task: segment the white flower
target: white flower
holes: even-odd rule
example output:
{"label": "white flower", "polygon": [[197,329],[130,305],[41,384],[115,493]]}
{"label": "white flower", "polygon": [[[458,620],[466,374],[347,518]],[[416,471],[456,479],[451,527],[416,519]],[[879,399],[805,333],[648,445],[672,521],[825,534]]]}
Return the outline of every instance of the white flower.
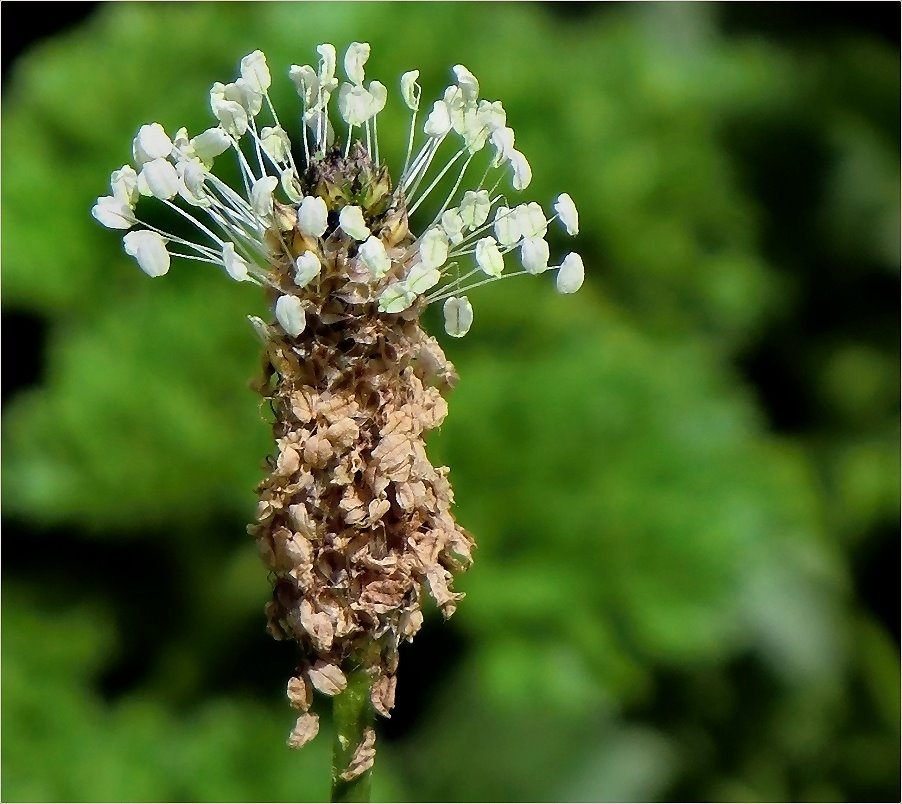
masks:
{"label": "white flower", "polygon": [[389,313],[399,313],[409,308],[415,300],[416,296],[403,282],[399,282],[387,287],[380,296],[378,308],[380,312]]}
{"label": "white flower", "polygon": [[[300,203],[303,199],[298,178],[295,171],[290,167],[283,169],[280,175],[280,184],[287,198],[294,203]],[[298,215],[298,221],[300,221],[299,213]]]}
{"label": "white flower", "polygon": [[463,230],[464,226],[464,221],[458,209],[452,208],[444,212],[441,217],[441,226],[449,242],[453,245],[461,243],[464,238]]}
{"label": "white flower", "polygon": [[531,181],[532,174],[531,169],[525,156],[519,150],[512,150],[509,157],[510,162],[513,172],[513,176],[512,181],[514,189],[521,191],[527,188]]}
{"label": "white flower", "polygon": [[248,277],[248,264],[241,256],[237,254],[233,243],[230,242],[223,245],[223,261],[225,269],[229,276],[238,281],[245,281]]}
{"label": "white flower", "polygon": [[521,243],[521,262],[525,271],[531,274],[536,274],[541,273],[547,270],[550,254],[548,242],[541,238],[524,238]]}
{"label": "white flower", "polygon": [[301,233],[315,237],[320,237],[324,234],[327,227],[327,215],[328,211],[324,200],[317,196],[307,196],[301,202],[297,214],[298,227]]}
{"label": "white flower", "polygon": [[232,140],[222,128],[214,127],[216,128],[210,128],[198,135],[191,140],[191,144],[197,157],[206,163],[212,163],[213,159],[227,150],[232,145]]}
{"label": "white flower", "polygon": [[139,198],[139,193],[137,187],[137,174],[133,168],[128,165],[124,165],[121,169],[112,172],[110,183],[112,193],[115,198],[122,203],[133,209]]}
{"label": "white flower", "polygon": [[540,205],[535,202],[530,203],[518,206],[515,211],[516,217],[516,224],[522,237],[533,238],[540,237],[544,237],[547,231],[547,223],[545,215]]}
{"label": "white flower", "polygon": [[471,230],[477,229],[484,224],[488,217],[491,205],[488,191],[484,190],[476,191],[465,191],[460,207],[460,214],[466,226]]}
{"label": "white flower", "polygon": [[315,278],[320,275],[321,269],[321,263],[319,257],[313,252],[308,249],[305,253],[298,257],[295,263],[294,283],[300,288],[304,288]]}
{"label": "white flower", "polygon": [[354,42],[347,49],[344,61],[345,72],[350,80],[355,84],[362,85],[364,78],[364,66],[370,55],[370,44]]}
{"label": "white flower", "polygon": [[369,85],[369,93],[372,99],[371,116],[374,117],[383,110],[387,102],[388,94],[388,90],[383,84],[378,81],[371,81]]}
{"label": "white flower", "polygon": [[190,205],[208,207],[212,204],[203,185],[206,179],[206,171],[202,163],[195,159],[186,159],[176,164],[176,169],[180,182],[179,193]]}
{"label": "white flower", "polygon": [[478,117],[482,122],[490,133],[494,133],[496,130],[511,131],[511,136],[513,132],[506,128],[506,113],[500,101],[490,102],[486,100],[481,100],[479,104],[477,113]]}
{"label": "white flower", "polygon": [[162,276],[168,272],[170,265],[170,256],[167,250],[165,241],[162,236],[155,232],[147,230],[132,231],[124,236],[123,241],[125,252],[135,258],[141,269],[151,277]]}
{"label": "white flower", "polygon": [[358,249],[358,255],[373,277],[378,279],[383,277],[390,269],[391,265],[391,261],[382,242],[374,236],[370,236]]}
{"label": "white flower", "polygon": [[568,193],[562,193],[555,202],[554,208],[565,227],[568,234],[572,236],[577,235],[579,230],[578,219],[578,213],[574,203]]}
{"label": "white flower", "polygon": [[570,253],[564,259],[558,271],[556,283],[558,292],[565,294],[575,293],[582,286],[584,279],[584,266],[581,257],[575,253]]}
{"label": "white flower", "polygon": [[300,66],[293,64],[289,71],[289,78],[294,82],[299,95],[306,105],[311,106],[315,104],[319,87],[319,78],[313,68],[308,65]]}
{"label": "white flower", "polygon": [[438,227],[430,228],[420,239],[420,259],[424,265],[430,268],[437,268],[444,264],[447,259],[448,253],[448,239],[444,232]]}
{"label": "white flower", "polygon": [[173,147],[183,158],[190,159],[197,156],[192,142],[185,127],[181,127],[172,138],[172,143]]}
{"label": "white flower", "polygon": [[247,113],[249,119],[254,117],[262,110],[263,94],[255,88],[255,85],[242,77],[228,84],[215,83],[211,91],[211,98],[221,102],[235,102]]}
{"label": "white flower", "polygon": [[428,117],[424,126],[424,131],[429,137],[436,138],[442,137],[451,130],[451,117],[447,106],[444,101],[436,101],[433,105],[432,111]]}
{"label": "white flower", "polygon": [[334,77],[336,66],[336,51],[334,46],[328,43],[323,43],[316,48],[321,57],[319,76],[318,74],[319,81],[324,91],[332,91],[337,84],[337,80]]}
{"label": "white flower", "polygon": [[478,96],[479,90],[479,85],[477,79],[467,68],[462,65],[455,65],[453,70],[464,98],[468,102],[475,101]]}
{"label": "white flower", "polygon": [[495,235],[500,243],[505,246],[513,245],[519,240],[521,235],[519,225],[519,220],[514,211],[504,206],[499,206],[496,211],[494,226]]}
{"label": "white flower", "polygon": [[464,116],[460,132],[467,150],[472,154],[479,152],[485,145],[488,137],[488,129],[482,120],[480,120],[477,113],[473,110],[468,110]]}
{"label": "white flower", "polygon": [[92,210],[93,217],[106,227],[114,229],[129,229],[136,223],[132,208],[128,204],[113,196],[99,197]]}
{"label": "white flower", "polygon": [[505,127],[494,130],[491,134],[490,139],[492,144],[495,149],[496,153],[492,163],[492,167],[497,167],[509,159],[514,151],[514,133],[511,128]]}
{"label": "white flower", "polygon": [[232,136],[238,138],[242,137],[248,128],[248,115],[244,107],[236,101],[216,97],[211,100],[211,109],[225,131]]}
{"label": "white flower", "polygon": [[440,274],[438,270],[421,262],[414,265],[405,280],[405,285],[408,290],[416,295],[420,295],[425,293],[440,282]]}
{"label": "white flower", "polygon": [[156,123],[141,126],[133,142],[133,154],[135,161],[139,165],[152,160],[169,156],[173,146],[161,125]]}
{"label": "white flower", "polygon": [[504,267],[503,257],[497,246],[495,239],[491,237],[487,237],[478,241],[476,245],[476,260],[479,267],[484,273],[491,277],[500,277],[503,271]]}
{"label": "white flower", "polygon": [[261,220],[267,221],[271,218],[273,210],[273,192],[278,184],[278,179],[272,176],[264,176],[256,181],[252,184],[250,201],[252,209]]}
{"label": "white flower", "polygon": [[271,76],[264,55],[259,49],[241,59],[240,70],[242,79],[257,93],[264,93],[271,86]]}
{"label": "white flower", "polygon": [[[140,126],[132,144],[133,162],[111,173],[109,195],[98,197],[91,214],[105,227],[129,231],[123,239],[125,249],[151,277],[167,273],[172,257],[219,266],[231,279],[265,285],[275,293],[274,315],[286,333],[295,338],[305,331],[307,316],[319,316],[328,303],[328,316],[360,316],[372,312],[397,314],[443,301],[446,331],[457,338],[470,328],[474,311],[465,293],[480,284],[549,269],[550,249],[546,237],[549,219],[558,218],[570,236],[578,233],[578,212],[569,194],[559,194],[550,214],[536,202],[495,192],[508,169],[515,192],[527,189],[533,176],[528,160],[514,147],[515,135],[501,101],[479,98],[480,86],[474,74],[460,63],[452,68],[453,81],[429,107],[424,121],[417,122],[422,100],[418,69],[401,75],[399,104],[410,113],[401,173],[390,176],[379,149],[377,118],[388,102],[388,89],[379,81],[365,82],[370,45],[352,42],[343,56],[344,83],[336,77],[336,50],[330,43],[317,46],[318,66],[292,65],[288,73],[300,99],[300,133],[282,126],[268,93],[273,81],[265,56],[259,49],[242,58],[237,79],[210,87],[209,101],[216,123],[193,137],[182,127],[171,140],[159,122]],[[162,201],[192,226],[173,235],[141,220],[136,207],[143,196]],[[560,293],[573,293],[582,285],[584,270],[580,256],[571,253],[562,261],[555,280]],[[214,163],[228,151],[236,159],[241,179],[231,186],[215,174]],[[505,254],[518,248],[520,269],[505,272]],[[489,143],[493,149],[490,159],[472,159]],[[418,231],[409,228],[420,220],[429,221]]]}
{"label": "white flower", "polygon": [[362,86],[355,86],[345,83],[340,88],[338,99],[340,113],[345,122],[352,126],[360,126],[372,116],[371,110],[374,104],[374,100],[370,93]]}
{"label": "white flower", "polygon": [[458,298],[451,295],[445,302],[443,309],[446,332],[453,337],[459,338],[464,336],[469,330],[473,321],[473,308],[466,296]]}
{"label": "white flower", "polygon": [[141,187],[143,182],[150,194],[161,200],[169,200],[178,193],[180,183],[175,167],[167,160],[160,158],[145,163],[138,178],[138,186]]}
{"label": "white flower", "polygon": [[356,240],[363,241],[367,239],[371,234],[363,216],[362,209],[358,206],[345,206],[341,211],[339,218],[339,224],[343,231]]}
{"label": "white flower", "polygon": [[420,89],[417,80],[419,76],[419,70],[412,70],[404,73],[401,78],[401,89],[403,100],[410,110],[417,111],[419,107]]}
{"label": "white flower", "polygon": [[300,299],[293,295],[283,295],[278,298],[275,305],[275,316],[279,324],[289,336],[296,337],[302,333],[306,326],[306,315]]}
{"label": "white flower", "polygon": [[286,132],[279,126],[273,127],[262,127],[260,134],[260,143],[265,152],[276,162],[284,163],[288,161],[291,148],[290,140]]}

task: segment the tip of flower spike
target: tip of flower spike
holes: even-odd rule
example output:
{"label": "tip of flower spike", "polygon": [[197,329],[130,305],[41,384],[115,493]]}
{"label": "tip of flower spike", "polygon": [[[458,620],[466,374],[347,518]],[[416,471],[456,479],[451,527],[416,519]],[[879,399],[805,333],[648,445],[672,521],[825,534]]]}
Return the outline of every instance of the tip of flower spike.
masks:
{"label": "tip of flower spike", "polygon": [[[378,302],[378,311],[412,318],[430,303],[452,299],[447,309],[457,315],[449,329],[459,338],[470,307],[464,294],[473,287],[510,276],[541,273],[549,268],[548,224],[556,217],[572,236],[579,232],[578,212],[568,193],[556,197],[550,217],[536,202],[511,204],[487,182],[488,170],[508,171],[515,190],[527,188],[533,175],[528,160],[516,147],[502,102],[479,99],[479,81],[460,63],[452,68],[455,81],[430,108],[417,151],[416,112],[422,104],[417,70],[401,75],[401,101],[412,113],[405,166],[395,182],[380,157],[375,117],[385,105],[388,92],[379,80],[363,84],[371,46],[353,41],[343,56],[345,82],[336,76],[336,49],[328,43],[318,46],[319,68],[292,66],[289,73],[302,102],[303,156],[281,125],[267,95],[272,80],[264,53],[257,49],[240,60],[240,76],[229,83],[214,83],[209,102],[219,125],[192,137],[181,127],[171,139],[159,122],[142,126],[133,140],[134,167],[125,165],[110,177],[111,195],[99,198],[91,214],[109,228],[130,229],[142,223],[133,212],[142,195],[182,206],[181,210],[211,242],[198,244],[159,230],[140,230],[125,241],[127,250],[151,277],[169,271],[168,242],[179,246],[172,256],[220,265],[230,277],[281,289],[276,318],[287,333],[302,333],[308,315],[321,308],[324,293],[349,306]],[[421,235],[410,231],[408,219],[458,166],[454,188]],[[570,254],[559,266],[557,286],[561,293],[574,293],[583,282],[582,260]],[[233,148],[238,157],[242,183],[230,188],[212,172],[214,159]],[[484,177],[468,186],[464,179],[478,179],[468,168],[473,155],[490,142],[495,151]],[[434,159],[445,136],[456,135],[462,147],[442,168]],[[328,106],[332,94],[347,125],[347,138],[333,129]],[[506,253],[518,251],[522,270],[506,271]],[[208,215],[214,226],[201,222],[200,215]]]}

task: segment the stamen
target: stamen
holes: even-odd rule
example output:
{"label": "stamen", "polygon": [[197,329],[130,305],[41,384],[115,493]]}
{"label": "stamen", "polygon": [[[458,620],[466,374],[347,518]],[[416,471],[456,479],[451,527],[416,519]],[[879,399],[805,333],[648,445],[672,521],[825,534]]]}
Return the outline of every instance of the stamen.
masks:
{"label": "stamen", "polygon": [[[437,223],[441,218],[442,214],[445,212],[458,190],[466,171],[475,155],[473,152],[468,158],[464,164],[453,187],[442,206],[433,220],[433,224]],[[420,202],[428,195],[428,191],[420,200]]]}
{"label": "stamen", "polygon": [[[438,183],[450,169],[458,159],[466,153],[466,149],[461,149],[456,153],[431,183],[425,192],[409,211],[410,215],[431,192]],[[423,177],[426,175],[431,159],[429,160],[420,177],[411,189],[410,196],[414,197],[419,184]]]}

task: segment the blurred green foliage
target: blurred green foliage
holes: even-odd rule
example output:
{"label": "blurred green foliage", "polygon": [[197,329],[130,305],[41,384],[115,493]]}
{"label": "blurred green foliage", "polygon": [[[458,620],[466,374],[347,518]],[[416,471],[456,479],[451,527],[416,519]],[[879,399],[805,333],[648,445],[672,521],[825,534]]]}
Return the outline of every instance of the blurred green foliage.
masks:
{"label": "blurred green foliage", "polygon": [[[558,298],[546,278],[491,286],[476,295],[477,324],[464,341],[445,344],[461,375],[449,418],[431,445],[434,458],[451,466],[460,520],[478,537],[477,563],[461,585],[469,595],[450,624],[432,618],[418,642],[402,651],[396,724],[384,724],[373,795],[382,800],[750,800],[897,799],[899,774],[899,646],[861,599],[855,561],[898,524],[898,337],[865,309],[805,332],[820,287],[891,280],[898,268],[898,54],[877,41],[840,37],[798,48],[722,31],[716,5],[617,5],[572,21],[536,4],[108,4],[78,30],[43,43],[20,62],[3,99],[3,303],[5,311],[40,316],[49,326],[40,384],[14,396],[3,414],[3,501],[8,541],[3,590],[2,789],[4,800],[318,800],[328,785],[328,737],[295,754],[283,745],[292,720],[281,686],[293,668],[291,653],[261,635],[268,580],[244,531],[270,439],[264,410],[246,384],[258,369],[257,344],[244,316],[262,308],[253,291],[190,265],[177,265],[165,280],[149,281],[88,214],[110,171],[128,159],[131,136],[144,121],[195,132],[209,125],[206,88],[235,74],[240,56],[262,47],[276,78],[272,94],[284,120],[297,105],[286,67],[312,60],[317,42],[371,42],[370,74],[385,81],[418,67],[426,99],[438,94],[456,62],[475,71],[486,97],[501,98],[535,174],[528,196],[547,203],[565,189],[580,208],[587,284],[577,297]],[[797,426],[775,430],[747,371],[747,357],[772,340],[805,391],[806,409]],[[390,107],[380,133],[383,154],[403,154],[403,118]],[[809,236],[780,240],[788,219]],[[782,164],[773,154],[797,141],[795,157]]]}

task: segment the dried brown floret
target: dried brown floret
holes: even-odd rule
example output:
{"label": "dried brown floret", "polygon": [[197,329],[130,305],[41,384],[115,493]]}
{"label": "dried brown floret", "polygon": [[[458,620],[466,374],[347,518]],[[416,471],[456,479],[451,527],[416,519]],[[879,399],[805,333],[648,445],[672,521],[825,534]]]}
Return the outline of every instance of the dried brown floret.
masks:
{"label": "dried brown floret", "polygon": [[375,742],[376,738],[375,731],[371,726],[364,731],[363,739],[357,747],[346,770],[340,774],[340,778],[345,781],[351,781],[359,777],[373,766],[375,757]]}
{"label": "dried brown floret", "polygon": [[[329,696],[342,692],[347,682],[346,673],[365,671],[375,682],[370,694],[374,709],[387,717],[393,705],[399,643],[413,638],[422,625],[421,602],[428,593],[447,618],[462,596],[451,589],[452,572],[468,567],[472,538],[455,523],[451,509],[453,499],[445,468],[431,466],[423,437],[443,422],[448,410],[441,393],[454,385],[457,376],[436,341],[421,329],[416,308],[402,315],[379,314],[355,254],[358,246],[338,229],[320,239],[294,234],[270,239],[284,284],[304,304],[305,328],[294,338],[277,325],[257,327],[266,338],[266,381],[259,384],[273,407],[276,451],[269,476],[260,484],[256,522],[250,528],[266,565],[273,571],[273,600],[266,606],[270,632],[277,638],[293,638],[302,650],[302,669],[288,688],[292,705],[306,711],[312,687]],[[304,252],[313,250],[322,268],[316,285],[302,290],[292,286],[292,264]],[[361,743],[351,770],[360,774],[372,763],[373,743]],[[383,244],[393,260],[408,260],[404,235]],[[313,720],[301,720],[292,735],[291,744],[304,744],[314,729]],[[378,216],[365,209],[372,231],[380,231]],[[380,229],[396,238],[400,219]],[[316,192],[331,191],[320,175],[316,180]],[[392,272],[409,268],[393,262]]]}
{"label": "dried brown floret", "polygon": [[397,680],[397,676],[390,676],[384,675],[379,677],[373,685],[371,692],[371,703],[376,712],[386,718],[390,718],[392,709],[394,705]]}
{"label": "dried brown floret", "polygon": [[318,734],[319,728],[319,719],[318,715],[311,713],[306,713],[297,718],[296,723],[289,736],[288,741],[289,747],[296,749],[302,747],[309,742]]}
{"label": "dried brown floret", "polygon": [[309,709],[312,703],[312,689],[302,676],[295,676],[289,679],[287,690],[287,694],[291,706],[304,712]]}
{"label": "dried brown floret", "polygon": [[327,663],[320,660],[312,667],[308,668],[307,672],[310,682],[316,689],[325,694],[331,696],[337,695],[346,687],[347,681],[345,675],[337,665]]}

